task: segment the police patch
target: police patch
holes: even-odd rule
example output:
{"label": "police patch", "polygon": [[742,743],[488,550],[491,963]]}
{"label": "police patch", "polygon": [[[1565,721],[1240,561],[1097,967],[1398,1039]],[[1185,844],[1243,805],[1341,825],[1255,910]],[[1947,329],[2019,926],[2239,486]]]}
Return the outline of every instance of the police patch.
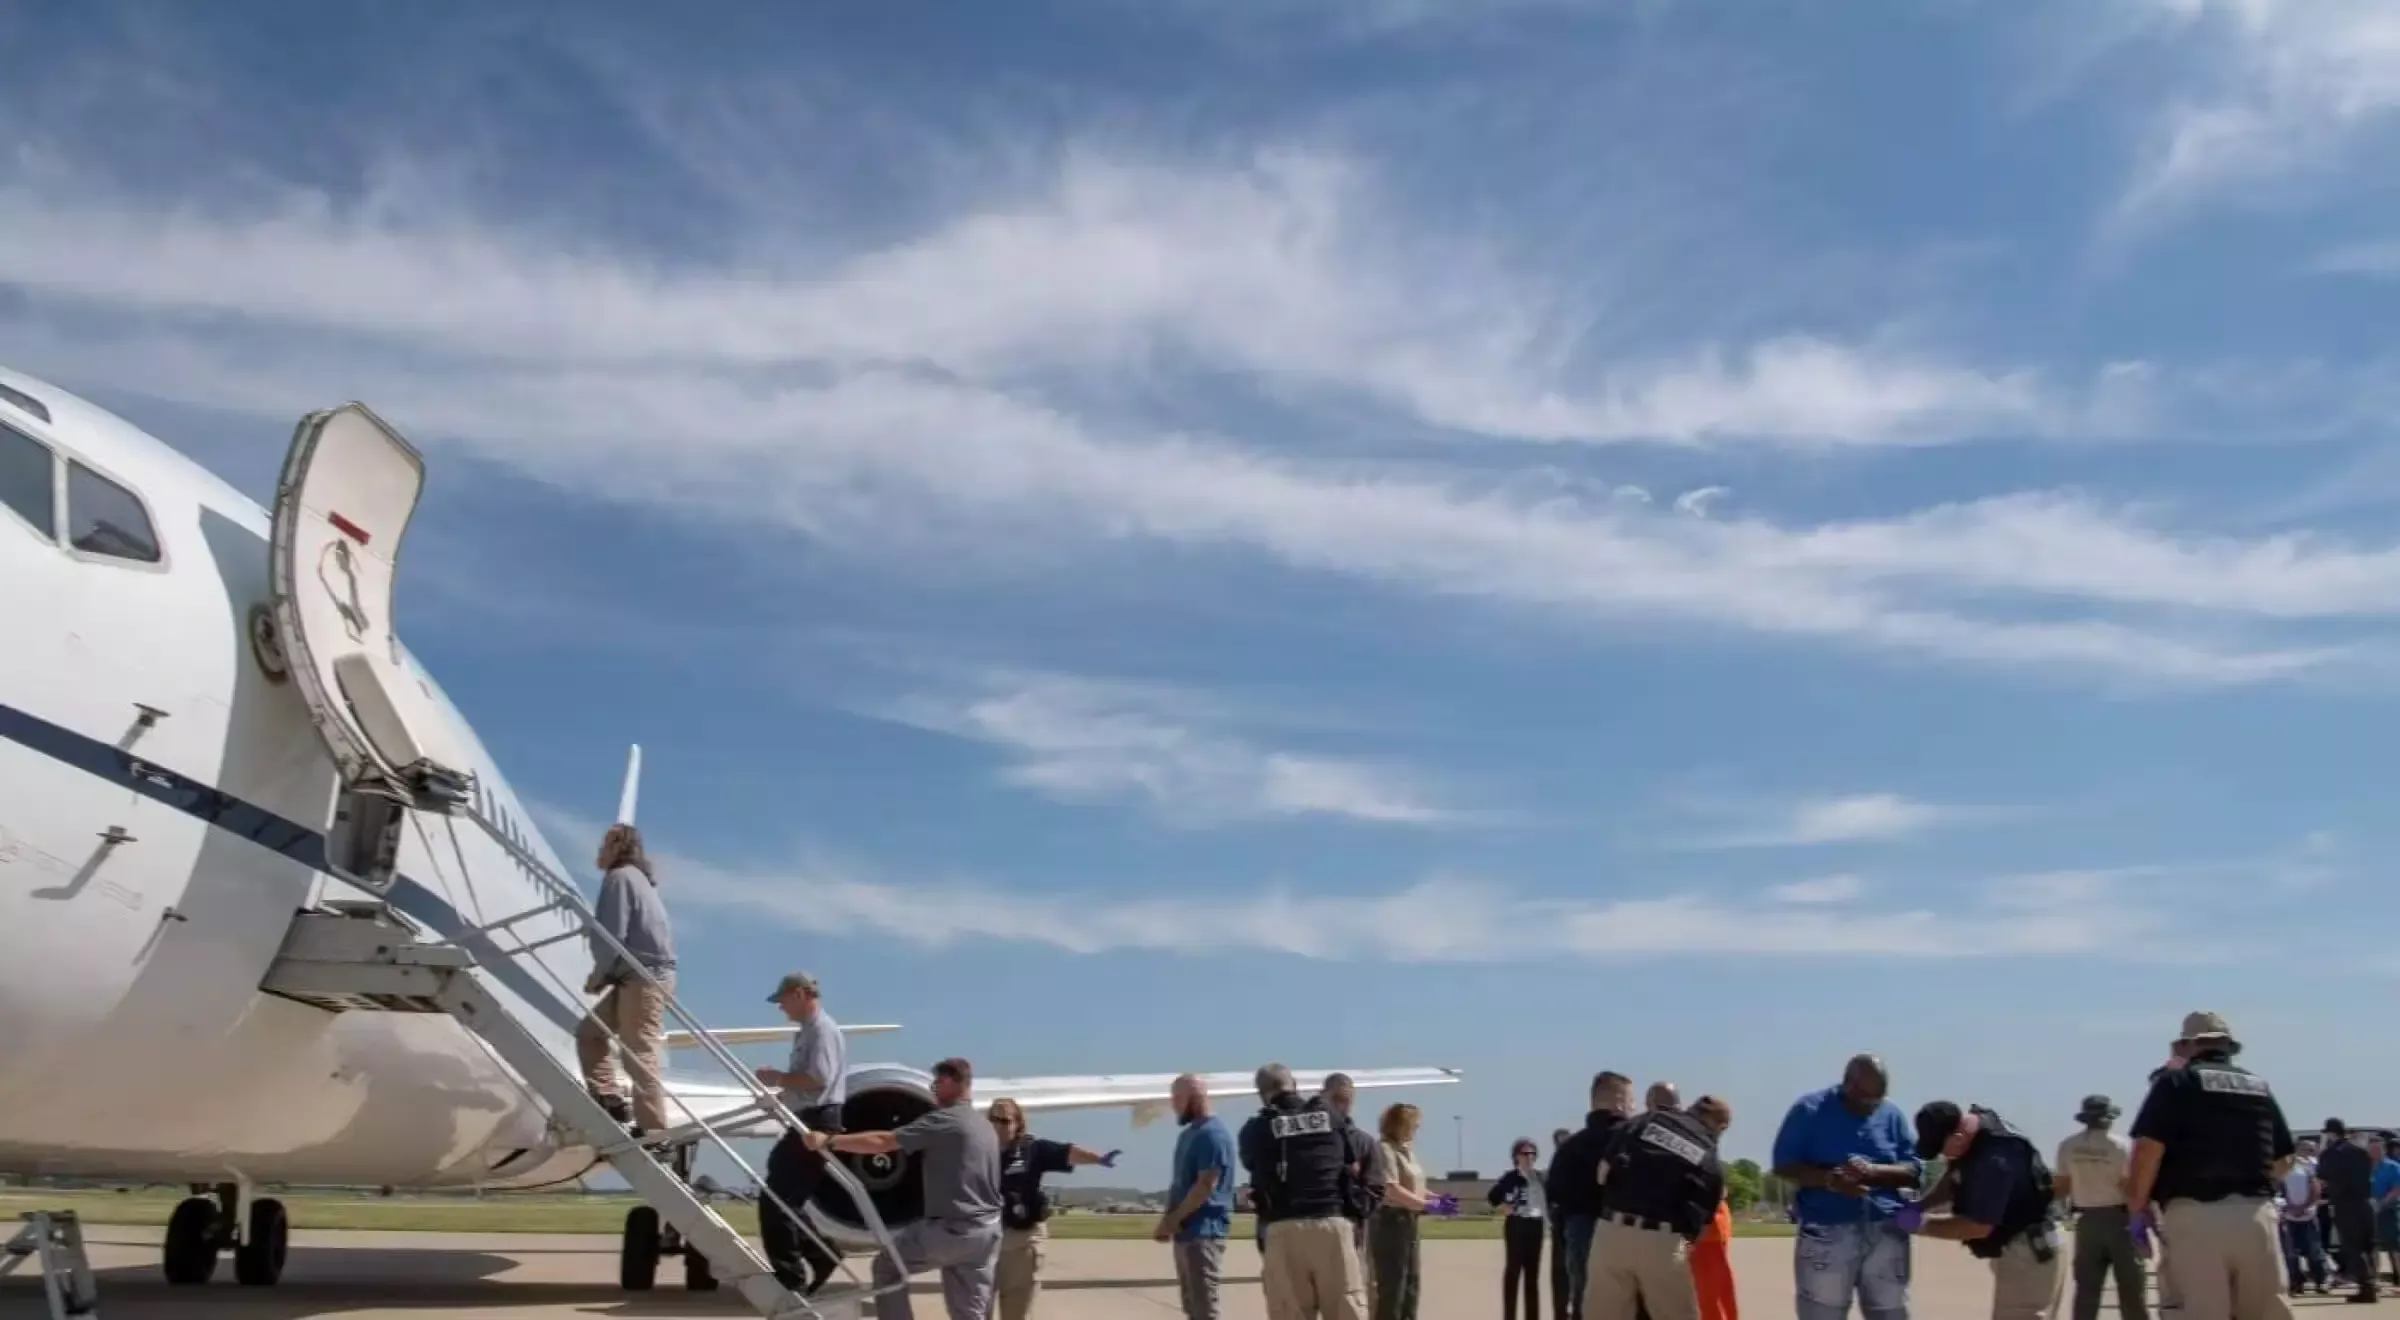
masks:
{"label": "police patch", "polygon": [[2191,1070],[2204,1091],[2258,1097],[2271,1097],[2271,1090],[2266,1080],[2253,1074],[2203,1068]]}
{"label": "police patch", "polygon": [[1269,1120],[1269,1131],[1273,1137],[1280,1140],[1303,1135],[1330,1134],[1333,1130],[1333,1117],[1329,1111],[1314,1110],[1276,1115]]}
{"label": "police patch", "polygon": [[1702,1164],[1706,1156],[1706,1150],[1701,1145],[1661,1125],[1654,1124],[1645,1126],[1642,1135],[1642,1142],[1667,1151],[1694,1165]]}

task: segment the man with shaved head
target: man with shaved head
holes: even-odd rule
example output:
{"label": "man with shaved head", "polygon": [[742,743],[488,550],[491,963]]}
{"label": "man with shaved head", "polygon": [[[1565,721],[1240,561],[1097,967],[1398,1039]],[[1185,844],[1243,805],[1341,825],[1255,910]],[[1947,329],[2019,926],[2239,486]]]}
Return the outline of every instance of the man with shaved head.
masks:
{"label": "man with shaved head", "polygon": [[1223,1123],[1212,1114],[1207,1083],[1197,1075],[1186,1073],[1174,1079],[1170,1099],[1182,1131],[1177,1140],[1167,1209],[1154,1232],[1154,1240],[1173,1243],[1173,1261],[1186,1320],[1219,1320],[1218,1290],[1234,1204],[1236,1144]]}
{"label": "man with shaved head", "polygon": [[1796,1320],[1846,1320],[1854,1298],[1864,1320],[1908,1320],[1911,1260],[1909,1238],[1893,1221],[1906,1203],[1899,1191],[1919,1185],[1923,1169],[1910,1120],[1888,1097],[1889,1073],[1878,1056],[1863,1053],[1848,1060],[1839,1084],[1801,1096],[1787,1112],[1773,1145],[1773,1175],[1800,1188],[1793,1207],[1800,1232],[1794,1255]]}
{"label": "man with shaved head", "polygon": [[1672,1082],[1660,1081],[1650,1084],[1645,1094],[1645,1108],[1651,1112],[1667,1112],[1677,1110],[1680,1104],[1678,1090]]}

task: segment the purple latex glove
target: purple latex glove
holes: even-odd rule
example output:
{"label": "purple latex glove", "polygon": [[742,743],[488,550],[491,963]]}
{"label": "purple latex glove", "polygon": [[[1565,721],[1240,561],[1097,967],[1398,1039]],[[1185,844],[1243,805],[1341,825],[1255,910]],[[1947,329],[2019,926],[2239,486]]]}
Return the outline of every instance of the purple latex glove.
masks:
{"label": "purple latex glove", "polygon": [[1100,1158],[1099,1163],[1102,1167],[1114,1169],[1121,1154],[1121,1150],[1110,1150]]}
{"label": "purple latex glove", "polygon": [[1893,1216],[1893,1224],[1905,1233],[1918,1233],[1923,1227],[1926,1215],[1925,1207],[1921,1203],[1911,1202],[1903,1205]]}
{"label": "purple latex glove", "polygon": [[2154,1223],[2151,1213],[2146,1210],[2135,1214],[2129,1219],[2129,1232],[2133,1239],[2138,1259],[2148,1260],[2152,1255]]}
{"label": "purple latex glove", "polygon": [[1453,1217],[1459,1212],[1459,1203],[1456,1197],[1450,1194],[1444,1193],[1428,1197],[1426,1213],[1439,1217]]}

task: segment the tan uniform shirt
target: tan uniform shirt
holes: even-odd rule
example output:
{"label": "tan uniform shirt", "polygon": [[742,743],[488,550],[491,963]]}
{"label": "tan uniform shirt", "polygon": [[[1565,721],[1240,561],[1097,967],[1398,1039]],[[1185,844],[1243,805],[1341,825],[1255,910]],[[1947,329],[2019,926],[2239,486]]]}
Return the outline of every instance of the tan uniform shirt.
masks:
{"label": "tan uniform shirt", "polygon": [[2131,1145],[2124,1140],[2107,1131],[2088,1129],[2063,1141],[2057,1155],[2057,1169],[2070,1178],[2070,1199],[2079,1210],[2121,1206],[2126,1204],[2124,1184],[2129,1174]]}
{"label": "tan uniform shirt", "polygon": [[1399,1186],[1418,1195],[1426,1194],[1427,1180],[1410,1144],[1383,1142],[1379,1145],[1376,1167],[1378,1176],[1374,1181]]}

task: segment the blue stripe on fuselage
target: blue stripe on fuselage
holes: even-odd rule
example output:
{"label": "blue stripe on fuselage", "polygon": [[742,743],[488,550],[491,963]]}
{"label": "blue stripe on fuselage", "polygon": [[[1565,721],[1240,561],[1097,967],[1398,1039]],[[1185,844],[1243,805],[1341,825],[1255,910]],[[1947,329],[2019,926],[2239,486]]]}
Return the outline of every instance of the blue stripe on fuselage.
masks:
{"label": "blue stripe on fuselage", "polygon": [[[113,746],[0,702],[0,737],[114,784],[118,784],[281,855],[301,865],[330,876],[324,834],[294,822],[236,796]],[[392,907],[441,937],[457,943],[475,957],[479,967],[564,1031],[573,1031],[586,1014],[582,1008],[568,1004],[464,918],[443,897],[407,876],[398,876],[385,897]]]}

